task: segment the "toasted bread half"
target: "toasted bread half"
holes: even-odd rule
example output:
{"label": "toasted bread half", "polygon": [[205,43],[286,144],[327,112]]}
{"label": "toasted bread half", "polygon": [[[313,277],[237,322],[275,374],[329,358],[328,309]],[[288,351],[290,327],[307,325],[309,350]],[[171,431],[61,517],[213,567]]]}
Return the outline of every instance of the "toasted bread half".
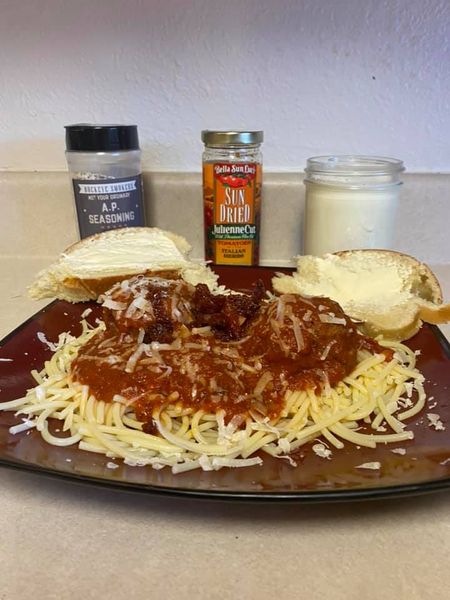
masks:
{"label": "toasted bread half", "polygon": [[338,302],[346,313],[359,323],[359,328],[365,333],[372,336],[382,335],[393,340],[404,340],[413,336],[420,328],[423,321],[431,323],[442,323],[450,321],[450,304],[443,304],[442,292],[438,280],[427,265],[408,255],[388,250],[351,250],[321,257],[303,256],[297,258],[297,271],[291,276],[281,275],[272,279],[273,289],[280,293],[298,293],[304,295],[328,297]]}
{"label": "toasted bread half", "polygon": [[111,230],[88,237],[68,247],[61,255],[56,262],[40,272],[29,289],[30,296],[36,299],[47,298],[56,298],[73,302],[77,302],[95,299],[118,281],[136,275],[156,275],[168,278],[181,277],[194,285],[201,282],[205,283],[211,288],[216,287],[217,277],[207,266],[191,262],[188,257],[191,247],[183,237],[157,228],[138,227]]}

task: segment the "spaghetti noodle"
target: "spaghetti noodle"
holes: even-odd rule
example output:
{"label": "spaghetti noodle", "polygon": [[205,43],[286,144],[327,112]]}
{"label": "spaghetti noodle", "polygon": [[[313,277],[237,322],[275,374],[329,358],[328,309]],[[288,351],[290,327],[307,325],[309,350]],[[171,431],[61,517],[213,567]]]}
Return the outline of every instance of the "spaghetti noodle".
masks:
{"label": "spaghetti noodle", "polygon": [[[76,338],[66,335],[60,336],[58,348],[41,372],[31,371],[37,385],[22,398],[1,404],[0,410],[13,410],[25,420],[11,430],[14,434],[35,427],[47,443],[58,446],[78,445],[80,449],[122,459],[128,464],[139,466],[149,465],[157,469],[167,466],[175,473],[196,469],[215,470],[225,467],[244,467],[261,464],[264,453],[276,457],[287,457],[301,446],[319,437],[338,450],[347,442],[372,448],[381,443],[396,443],[414,438],[403,422],[420,412],[425,404],[424,379],[415,366],[416,356],[406,345],[379,340],[380,346],[390,351],[374,353],[366,349],[358,350],[356,367],[337,384],[285,391],[281,410],[277,414],[263,416],[257,407],[250,407],[245,414],[236,414],[227,421],[226,411],[197,409],[169,397],[153,406],[152,415],[155,431],[150,433],[143,430],[143,422],[137,419],[134,406],[126,397],[117,394],[108,402],[94,396],[88,385],[75,381],[72,372],[73,363],[82,348],[97,336],[104,334],[106,328],[104,323],[93,329],[84,320],[82,334]],[[49,431],[49,419],[61,421],[64,434],[60,437]],[[364,421],[373,431],[364,434],[358,430]]]}

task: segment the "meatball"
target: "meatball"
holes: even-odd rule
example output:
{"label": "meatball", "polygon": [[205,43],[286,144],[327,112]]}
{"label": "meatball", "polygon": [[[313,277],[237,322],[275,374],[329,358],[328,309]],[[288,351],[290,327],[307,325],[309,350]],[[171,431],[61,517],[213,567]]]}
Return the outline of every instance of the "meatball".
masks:
{"label": "meatball", "polygon": [[249,339],[245,342],[247,352],[251,350],[254,355],[259,355],[263,364],[275,363],[282,364],[285,370],[291,373],[308,370],[330,370],[331,365],[343,368],[331,369],[331,373],[336,372],[336,378],[331,374],[330,381],[339,380],[338,372],[351,370],[356,363],[356,356],[359,343],[357,329],[337,303],[327,298],[305,298],[299,295],[287,294],[282,295],[266,304],[261,312],[259,317],[249,328]]}
{"label": "meatball", "polygon": [[99,299],[105,310],[105,319],[115,324],[119,331],[145,330],[145,342],[155,341],[164,342],[170,342],[173,337],[173,332],[181,326],[189,324],[192,320],[190,302],[194,293],[194,287],[180,279],[174,280],[155,277],[137,276],[116,284]]}

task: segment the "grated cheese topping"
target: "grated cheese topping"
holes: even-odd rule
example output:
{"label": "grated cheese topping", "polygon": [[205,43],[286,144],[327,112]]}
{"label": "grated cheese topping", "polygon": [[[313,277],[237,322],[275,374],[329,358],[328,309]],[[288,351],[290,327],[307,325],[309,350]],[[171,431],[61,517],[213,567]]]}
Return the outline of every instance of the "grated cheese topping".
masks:
{"label": "grated cheese topping", "polygon": [[401,455],[405,455],[406,453],[406,449],[402,448],[395,448],[391,450],[392,453]]}
{"label": "grated cheese topping", "polygon": [[444,431],[446,428],[440,418],[440,415],[435,413],[427,413],[427,418],[429,422],[429,426],[434,428],[437,431]]}
{"label": "grated cheese topping", "polygon": [[374,462],[367,462],[357,466],[354,468],[360,469],[375,470],[379,470],[381,467],[381,463],[377,461],[372,461]]}
{"label": "grated cheese topping", "polygon": [[321,313],[319,316],[320,321],[324,323],[331,324],[342,325],[346,325],[346,321],[344,318],[340,318],[333,316],[335,315]]}
{"label": "grated cheese topping", "polygon": [[332,455],[332,451],[323,444],[321,444],[323,443],[313,444],[312,449],[316,455],[322,458],[326,459],[331,460]]}

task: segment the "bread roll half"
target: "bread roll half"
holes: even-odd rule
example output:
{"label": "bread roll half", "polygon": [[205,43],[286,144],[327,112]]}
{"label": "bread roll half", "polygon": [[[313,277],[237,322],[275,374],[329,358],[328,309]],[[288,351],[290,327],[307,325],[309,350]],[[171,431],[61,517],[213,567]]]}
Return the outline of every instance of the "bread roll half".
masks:
{"label": "bread roll half", "polygon": [[30,296],[36,299],[47,298],[56,298],[73,302],[77,302],[95,299],[118,281],[139,274],[164,276],[168,278],[181,277],[194,285],[201,282],[205,283],[213,290],[217,284],[217,276],[205,265],[192,262],[188,257],[191,247],[184,238],[173,233],[156,228],[131,228],[115,229],[88,237],[74,244],[65,250],[56,262],[40,272],[29,289]]}
{"label": "bread roll half", "polygon": [[360,323],[359,327],[365,333],[371,336],[381,335],[392,340],[404,340],[413,336],[420,328],[423,321],[434,323],[442,323],[450,320],[450,304],[442,305],[442,293],[438,280],[427,265],[408,255],[388,250],[351,250],[321,257],[303,256],[297,258],[297,271],[291,276],[276,276],[272,282],[273,288],[280,293],[298,293],[304,295],[328,297],[338,302],[346,313]]}

